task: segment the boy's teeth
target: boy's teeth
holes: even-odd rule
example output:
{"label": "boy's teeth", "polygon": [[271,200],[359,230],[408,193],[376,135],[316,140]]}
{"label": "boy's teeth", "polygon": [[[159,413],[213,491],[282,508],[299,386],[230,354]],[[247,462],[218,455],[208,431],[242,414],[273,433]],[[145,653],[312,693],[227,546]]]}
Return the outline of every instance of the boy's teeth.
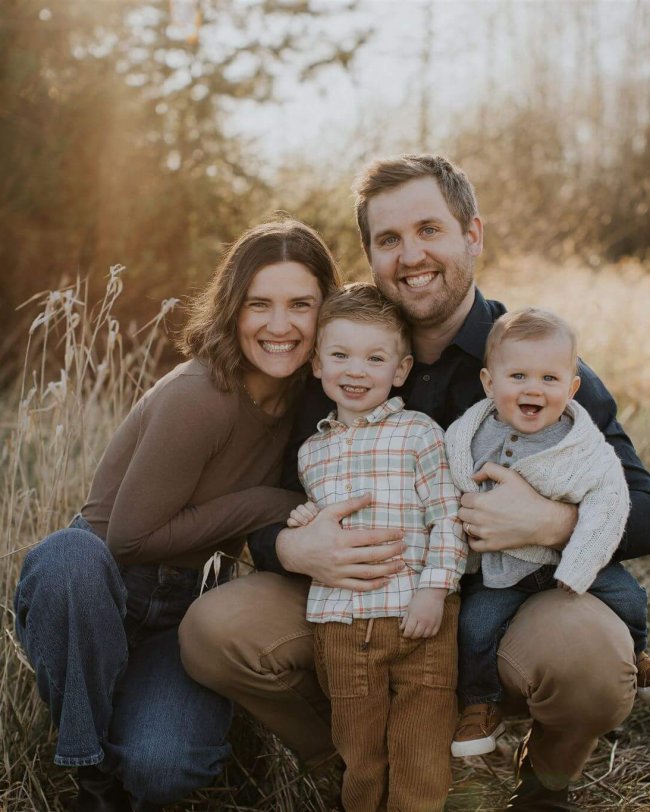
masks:
{"label": "boy's teeth", "polygon": [[346,385],[345,384],[342,388],[346,391],[352,393],[363,393],[368,390],[367,389],[366,387],[357,387]]}
{"label": "boy's teeth", "polygon": [[531,416],[538,413],[542,407],[538,405],[525,404],[520,406],[521,411],[526,415]]}
{"label": "boy's teeth", "polygon": [[284,343],[270,342],[263,341],[261,344],[263,349],[268,352],[287,352],[291,350],[296,346],[297,342],[286,342]]}
{"label": "boy's teeth", "polygon": [[405,277],[404,280],[409,287],[416,288],[424,286],[430,282],[433,278],[433,273],[427,271],[427,273],[418,275]]}

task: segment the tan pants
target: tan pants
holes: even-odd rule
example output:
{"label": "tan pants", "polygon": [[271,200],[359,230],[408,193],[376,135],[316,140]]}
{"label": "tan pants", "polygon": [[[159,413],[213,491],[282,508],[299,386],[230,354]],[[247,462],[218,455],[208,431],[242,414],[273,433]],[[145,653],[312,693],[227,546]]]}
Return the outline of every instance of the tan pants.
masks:
{"label": "tan pants", "polygon": [[[612,611],[592,595],[574,596],[560,590],[551,590],[531,597],[517,613],[498,649],[500,675],[511,709],[527,711],[534,720],[529,752],[537,773],[550,787],[562,785],[579,776],[600,735],[619,725],[631,711],[635,692],[635,669],[632,642],[627,628]],[[318,685],[314,667],[312,626],[304,619],[309,579],[284,577],[270,573],[255,573],[218,587],[203,595],[190,607],[179,631],[184,665],[197,681],[239,703],[274,732],[307,763],[314,764],[332,752],[328,703]]]}
{"label": "tan pants", "polygon": [[459,597],[454,595],[447,599],[441,627],[436,638],[415,640],[402,637],[398,618],[379,618],[374,620],[369,641],[365,644],[369,621],[356,620],[352,624],[328,623],[315,625],[315,661],[320,684],[331,700],[333,741],[346,766],[342,789],[343,806],[349,812],[376,812],[387,810],[398,812],[442,812],[451,782],[450,747],[456,719],[457,648],[456,644]]}

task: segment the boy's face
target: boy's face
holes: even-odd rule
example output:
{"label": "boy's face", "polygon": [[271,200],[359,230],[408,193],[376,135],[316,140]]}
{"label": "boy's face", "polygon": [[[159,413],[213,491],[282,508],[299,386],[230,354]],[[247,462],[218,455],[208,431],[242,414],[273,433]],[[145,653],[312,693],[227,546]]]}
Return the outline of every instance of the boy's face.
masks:
{"label": "boy's face", "polygon": [[324,391],[337,405],[338,419],[349,426],[356,418],[368,414],[387,399],[392,386],[402,386],[413,363],[412,355],[406,355],[398,332],[382,325],[362,323],[341,318],[327,323],[319,335],[313,363],[314,375],[321,379]]}
{"label": "boy's face", "polygon": [[559,334],[537,339],[505,340],[491,356],[489,368],[481,369],[481,379],[487,396],[493,399],[499,418],[520,433],[531,434],[549,426],[559,419],[567,404],[579,387],[580,379],[575,375],[570,343],[566,336]]}

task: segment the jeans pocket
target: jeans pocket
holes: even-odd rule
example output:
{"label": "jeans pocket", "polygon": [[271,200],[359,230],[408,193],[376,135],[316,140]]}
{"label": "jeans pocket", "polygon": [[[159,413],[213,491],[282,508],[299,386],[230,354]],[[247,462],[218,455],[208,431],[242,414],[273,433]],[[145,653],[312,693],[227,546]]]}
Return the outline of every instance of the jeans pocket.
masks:
{"label": "jeans pocket", "polygon": [[460,606],[460,596],[456,593],[446,597],[443,617],[440,628],[436,636],[432,638],[428,638],[424,641],[425,649],[423,677],[423,686],[434,688],[441,688],[455,690],[458,676],[458,654],[457,635],[458,617]]}
{"label": "jeans pocket", "polygon": [[321,685],[326,693],[332,698],[347,698],[364,697],[368,695],[368,651],[364,644],[367,623],[363,621],[353,621],[352,624],[333,622],[317,625],[315,632],[315,654],[318,664],[317,668]]}

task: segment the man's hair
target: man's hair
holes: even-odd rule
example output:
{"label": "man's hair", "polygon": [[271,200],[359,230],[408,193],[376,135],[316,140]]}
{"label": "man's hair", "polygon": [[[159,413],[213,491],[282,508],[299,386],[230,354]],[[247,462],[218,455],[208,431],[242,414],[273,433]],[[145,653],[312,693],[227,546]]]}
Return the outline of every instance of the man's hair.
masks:
{"label": "man's hair", "polygon": [[[320,236],[314,229],[292,218],[284,218],[260,224],[243,233],[224,255],[211,281],[191,304],[190,317],[177,345],[185,355],[203,360],[209,367],[212,379],[221,391],[231,391],[240,385],[241,376],[248,363],[242,353],[238,333],[238,317],[248,290],[257,272],[267,266],[282,262],[295,262],[305,266],[316,279],[323,299],[340,284],[338,268],[329,250]],[[297,378],[305,375],[305,369],[296,373]]]}
{"label": "man's hair", "polygon": [[399,336],[401,347],[405,355],[410,353],[411,343],[409,326],[404,315],[398,306],[384,297],[374,284],[358,282],[348,284],[332,293],[324,302],[319,313],[317,346],[326,325],[337,319],[343,319],[364,324],[378,325],[395,331]]}
{"label": "man's hair", "polygon": [[405,154],[400,156],[376,160],[364,168],[357,177],[353,187],[355,194],[355,210],[358,227],[365,252],[369,255],[370,233],[367,210],[369,201],[378,194],[401,185],[411,180],[430,176],[436,181],[450,211],[460,224],[463,234],[467,233],[474,217],[478,216],[478,206],[474,189],[465,172],[442,156],[427,154]]}
{"label": "man's hair", "polygon": [[577,339],[575,331],[565,320],[553,312],[542,309],[529,307],[521,310],[508,312],[496,320],[487,338],[484,361],[485,366],[489,367],[490,361],[501,345],[508,340],[538,340],[557,335],[565,338],[569,344],[574,371],[577,367]]}

